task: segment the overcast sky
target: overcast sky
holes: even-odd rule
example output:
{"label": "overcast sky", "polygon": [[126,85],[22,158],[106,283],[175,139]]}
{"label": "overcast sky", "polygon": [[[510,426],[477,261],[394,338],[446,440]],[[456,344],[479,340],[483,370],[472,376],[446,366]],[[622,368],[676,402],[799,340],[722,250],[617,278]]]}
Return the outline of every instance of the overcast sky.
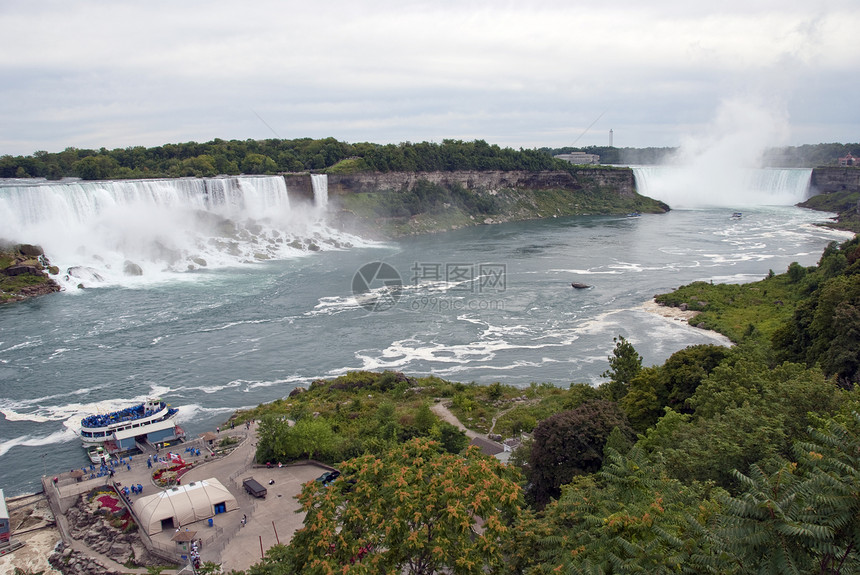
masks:
{"label": "overcast sky", "polygon": [[222,139],[332,137],[342,141],[387,143],[478,139],[515,148],[608,145],[610,128],[617,147],[673,146],[737,129],[770,145],[860,141],[860,10],[856,0],[809,0],[693,2],[689,0],[541,1],[398,0],[258,1],[3,0],[0,4],[0,154],[27,155],[39,150],[58,152],[68,147],[109,148]]}

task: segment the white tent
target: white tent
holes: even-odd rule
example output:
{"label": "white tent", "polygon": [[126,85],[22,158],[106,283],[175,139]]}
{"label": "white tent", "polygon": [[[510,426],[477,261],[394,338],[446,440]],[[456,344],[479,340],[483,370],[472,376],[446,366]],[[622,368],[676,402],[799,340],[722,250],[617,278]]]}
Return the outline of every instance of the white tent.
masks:
{"label": "white tent", "polygon": [[238,504],[235,498],[217,479],[212,478],[172,488],[150,496],[140,498],[132,504],[141,528],[151,535],[162,531],[164,523],[170,519],[175,528],[212,517],[217,514],[238,509]]}

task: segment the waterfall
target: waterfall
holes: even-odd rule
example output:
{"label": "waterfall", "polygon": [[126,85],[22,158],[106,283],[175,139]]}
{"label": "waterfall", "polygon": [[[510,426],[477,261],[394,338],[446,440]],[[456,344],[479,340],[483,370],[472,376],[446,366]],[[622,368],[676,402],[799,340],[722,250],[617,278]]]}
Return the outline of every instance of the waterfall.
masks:
{"label": "waterfall", "polygon": [[327,175],[323,174],[322,175],[312,174],[311,179],[314,196],[314,202],[316,207],[323,211],[327,208],[328,202],[328,186]]}
{"label": "waterfall", "polygon": [[638,193],[665,202],[673,208],[724,207],[738,208],[762,205],[793,205],[807,199],[812,169],[734,169],[723,166],[706,166],[699,164],[696,168],[680,166],[645,166],[633,167]]}
{"label": "waterfall", "polygon": [[[18,180],[0,182],[0,239],[41,245],[53,264],[61,268],[60,281],[72,286],[102,282],[123,284],[148,281],[195,269],[229,266],[295,256],[326,249],[343,247],[355,239],[328,228],[320,220],[318,207],[310,215],[305,208],[291,208],[284,178],[277,176],[243,176],[233,177],[87,182],[34,182]],[[326,182],[323,175],[318,198],[324,196]]]}

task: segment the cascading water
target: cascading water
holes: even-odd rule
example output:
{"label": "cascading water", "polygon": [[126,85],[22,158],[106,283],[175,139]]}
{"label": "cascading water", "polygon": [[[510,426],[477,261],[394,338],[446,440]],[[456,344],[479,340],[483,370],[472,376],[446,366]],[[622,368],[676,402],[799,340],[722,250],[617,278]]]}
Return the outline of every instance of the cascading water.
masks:
{"label": "cascading water", "polygon": [[328,202],[328,184],[327,175],[324,174],[320,175],[313,174],[311,178],[314,196],[314,203],[318,210],[324,213],[327,208]]}
{"label": "cascading water", "polygon": [[665,202],[674,209],[685,208],[718,207],[736,208],[771,205],[792,205],[804,201],[808,196],[812,170],[808,169],[732,169],[717,165],[708,167],[701,164],[695,167],[675,166],[645,166],[633,167],[638,193]]}
{"label": "cascading water", "polygon": [[321,208],[291,207],[284,179],[276,176],[247,176],[220,178],[48,183],[3,182],[0,186],[0,239],[41,245],[52,262],[61,268],[58,280],[69,289],[82,284],[146,282],[189,270],[227,266],[295,256],[322,249],[344,247],[356,239],[326,227],[319,216]]}

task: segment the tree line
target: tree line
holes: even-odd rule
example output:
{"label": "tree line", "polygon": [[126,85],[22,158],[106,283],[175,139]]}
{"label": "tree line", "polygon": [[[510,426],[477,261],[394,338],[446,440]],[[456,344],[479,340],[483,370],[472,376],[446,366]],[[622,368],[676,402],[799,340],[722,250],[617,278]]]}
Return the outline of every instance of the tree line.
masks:
{"label": "tree line", "polygon": [[[141,146],[111,149],[91,149],[69,148],[57,153],[38,151],[28,156],[0,155],[0,178],[46,178],[50,180],[75,177],[87,180],[176,177],[210,177],[218,175],[257,174],[310,171],[345,173],[366,171],[387,172],[453,171],[462,170],[519,170],[534,171],[571,168],[567,162],[553,158],[557,154],[579,151],[600,155],[603,164],[657,164],[669,161],[676,148],[623,148],[607,147],[515,149],[490,144],[483,140],[466,141],[447,139],[439,143],[430,142],[389,144],[349,143],[330,138],[320,139],[300,139],[228,140],[216,139],[205,143],[189,142],[148,148]],[[818,144],[767,150],[764,156],[765,165],[776,167],[810,167],[835,164],[838,158],[850,153],[860,157],[860,144]]]}
{"label": "tree line", "polygon": [[210,177],[218,175],[257,174],[310,171],[337,173],[360,171],[388,172],[393,171],[519,170],[535,171],[570,168],[569,164],[539,150],[503,148],[481,140],[467,141],[446,139],[439,143],[424,142],[381,145],[370,143],[345,143],[332,138],[320,139],[301,138],[289,140],[278,139],[256,140],[215,140],[205,143],[190,142],[146,148],[142,146],[99,150],[70,148],[58,153],[39,151],[30,156],[0,156],[0,178],[44,178],[56,180],[66,177],[78,177],[86,180],[170,177]]}

